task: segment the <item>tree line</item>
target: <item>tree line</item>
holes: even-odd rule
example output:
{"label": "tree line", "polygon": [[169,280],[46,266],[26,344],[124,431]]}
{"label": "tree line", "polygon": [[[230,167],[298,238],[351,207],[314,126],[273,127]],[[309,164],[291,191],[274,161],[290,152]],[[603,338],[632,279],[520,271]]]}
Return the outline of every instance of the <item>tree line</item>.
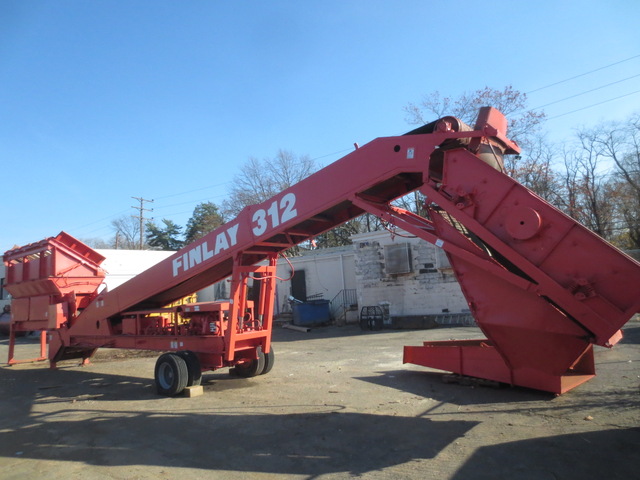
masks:
{"label": "tree line", "polygon": [[[640,249],[640,111],[623,121],[600,124],[594,127],[578,129],[572,138],[558,146],[546,140],[543,130],[546,113],[527,109],[527,95],[508,86],[501,89],[484,88],[452,98],[433,92],[416,103],[409,103],[404,107],[407,123],[421,125],[446,115],[452,115],[473,126],[478,109],[486,105],[494,106],[503,112],[509,121],[508,136],[522,147],[521,155],[504,157],[507,173],[538,195],[606,240],[622,249]],[[149,221],[144,225],[146,244],[139,246],[139,223],[130,217],[122,217],[111,222],[116,235],[109,246],[119,248],[147,248],[165,250],[176,250],[203,236],[237,215],[244,207],[264,201],[317,171],[319,165],[307,155],[300,155],[281,149],[274,157],[261,160],[251,156],[241,167],[234,179],[227,199],[219,205],[209,202],[198,203],[184,228],[171,220]],[[366,214],[317,237],[315,246],[323,248],[350,244],[351,235],[385,228],[376,217]],[[400,206],[419,213],[422,199],[416,193],[397,200]]]}

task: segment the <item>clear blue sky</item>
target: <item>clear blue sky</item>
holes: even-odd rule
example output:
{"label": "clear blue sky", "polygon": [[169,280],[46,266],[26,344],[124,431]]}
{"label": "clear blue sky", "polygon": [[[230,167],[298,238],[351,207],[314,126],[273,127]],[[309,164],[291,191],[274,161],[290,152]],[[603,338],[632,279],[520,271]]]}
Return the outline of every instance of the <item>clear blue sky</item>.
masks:
{"label": "clear blue sky", "polygon": [[[280,148],[311,156],[324,165],[338,158],[356,142],[363,144],[376,137],[400,134],[412,128],[406,122],[403,106],[435,91],[454,96],[486,86],[501,88],[509,84],[528,95],[531,108],[547,104],[614,82],[621,82],[544,108],[551,119],[545,126],[554,140],[570,137],[573,128],[624,119],[640,108],[640,92],[574,113],[569,112],[640,90],[640,75],[640,4],[637,0],[579,1],[333,1],[171,1],[1,0],[0,5],[0,164],[2,168],[2,225],[0,229],[0,252],[65,231],[80,238],[112,238],[111,219],[136,213],[132,196],[154,199],[154,219],[168,218],[184,226],[197,202],[222,202],[233,177],[248,157],[273,157]],[[537,89],[626,59],[630,60],[543,90]]]}

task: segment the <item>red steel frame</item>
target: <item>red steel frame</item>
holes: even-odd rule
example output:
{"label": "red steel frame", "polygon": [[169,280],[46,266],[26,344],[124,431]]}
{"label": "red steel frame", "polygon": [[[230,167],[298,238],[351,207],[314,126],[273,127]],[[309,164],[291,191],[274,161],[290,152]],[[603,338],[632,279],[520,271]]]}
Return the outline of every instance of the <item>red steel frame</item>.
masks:
{"label": "red steel frame", "polygon": [[[231,298],[227,301],[188,304],[168,309],[160,308],[149,308],[145,310],[128,310],[112,319],[97,320],[90,333],[84,328],[59,329],[52,332],[49,343],[49,357],[53,368],[58,361],[76,357],[89,358],[98,347],[167,351],[191,351],[197,354],[202,370],[213,370],[256,358],[256,350],[259,346],[266,354],[270,348],[275,291],[276,255],[271,255],[267,265],[247,265],[243,263],[243,254],[239,253],[234,260],[231,279]],[[248,281],[254,277],[260,286],[259,303],[255,305],[247,299]],[[183,325],[178,324],[176,319],[177,313],[187,321]],[[99,296],[97,301],[101,302],[104,297]]]}
{"label": "red steel frame", "polygon": [[[428,342],[421,346],[405,347],[404,361],[458,373],[561,394],[595,375],[592,344],[611,346],[621,338],[619,330],[640,307],[640,265],[502,173],[502,156],[520,151],[506,136],[506,119],[497,109],[482,108],[474,129],[449,116],[401,136],[378,138],[261,204],[247,207],[234,219],[112,291],[96,293],[97,287],[78,293],[75,299],[60,287],[33,295],[32,285],[51,284],[52,271],[43,270],[32,277],[8,277],[6,287],[20,306],[39,296],[51,310],[46,322],[38,309],[25,309],[12,320],[12,328],[49,331],[49,359],[52,365],[67,358],[89,358],[99,347],[138,348],[163,351],[189,350],[196,353],[204,370],[230,366],[256,358],[259,346],[265,354],[270,351],[276,260],[281,252],[368,211],[445,250],[478,324],[487,338],[475,341]],[[231,275],[232,297],[229,301],[190,305],[169,311],[161,307]],[[426,197],[424,217],[393,206],[392,201],[417,189]],[[24,253],[34,245],[6,252],[5,259],[9,272],[28,260]],[[257,306],[246,301],[247,281],[253,278],[262,291]],[[156,319],[179,314],[187,326]],[[50,238],[34,246],[47,251],[55,242]],[[79,246],[86,264],[90,248]],[[101,271],[85,272],[100,279]],[[98,265],[100,258],[89,259]]]}

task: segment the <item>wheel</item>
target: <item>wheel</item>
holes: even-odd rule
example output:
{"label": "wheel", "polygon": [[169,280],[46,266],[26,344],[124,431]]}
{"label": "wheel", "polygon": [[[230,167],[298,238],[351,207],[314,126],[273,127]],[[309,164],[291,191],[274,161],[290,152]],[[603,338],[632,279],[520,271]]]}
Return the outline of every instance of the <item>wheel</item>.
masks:
{"label": "wheel", "polygon": [[197,386],[201,384],[202,374],[201,365],[199,359],[196,354],[191,351],[180,351],[176,353],[184,360],[187,366],[188,375],[186,387],[194,386]]}
{"label": "wheel", "polygon": [[368,317],[363,317],[365,318],[360,318],[359,325],[360,323],[360,328],[363,330],[370,330],[369,321]]}
{"label": "wheel", "polygon": [[383,328],[383,318],[381,317],[376,316],[376,317],[370,320],[370,328],[375,331],[380,330]]}
{"label": "wheel", "polygon": [[260,374],[264,371],[265,365],[265,356],[262,351],[262,347],[257,347],[256,351],[258,358],[236,365],[233,369],[233,373],[239,377],[248,378],[253,377]]}
{"label": "wheel", "polygon": [[269,373],[273,367],[273,366],[275,362],[275,355],[274,351],[273,346],[270,346],[270,349],[268,353],[264,354],[265,361],[264,363],[264,367],[261,373],[263,375]]}
{"label": "wheel", "polygon": [[159,395],[174,396],[180,394],[184,390],[187,385],[188,377],[188,371],[187,364],[182,357],[175,353],[165,353],[158,358],[155,368],[155,382],[157,391]]}

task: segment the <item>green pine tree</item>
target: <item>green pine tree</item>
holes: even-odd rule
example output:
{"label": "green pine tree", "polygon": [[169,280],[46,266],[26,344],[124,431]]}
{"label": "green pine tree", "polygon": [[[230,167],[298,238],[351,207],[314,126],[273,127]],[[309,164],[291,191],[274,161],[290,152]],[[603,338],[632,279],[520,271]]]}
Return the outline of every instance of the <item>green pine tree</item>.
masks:
{"label": "green pine tree", "polygon": [[217,207],[213,202],[203,202],[196,206],[193,213],[186,226],[185,239],[185,244],[188,244],[204,236],[224,223],[224,220]]}

